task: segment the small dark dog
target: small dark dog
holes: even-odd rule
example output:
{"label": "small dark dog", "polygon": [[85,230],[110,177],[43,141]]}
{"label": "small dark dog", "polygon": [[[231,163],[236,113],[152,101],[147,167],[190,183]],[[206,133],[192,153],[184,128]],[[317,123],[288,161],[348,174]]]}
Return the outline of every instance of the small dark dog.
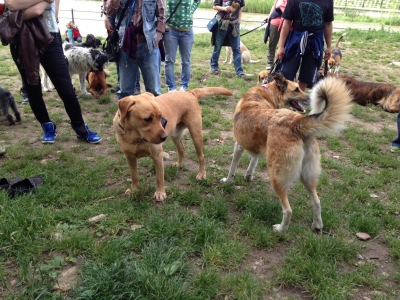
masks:
{"label": "small dark dog", "polygon": [[100,39],[94,38],[96,37],[92,34],[88,34],[86,37],[86,41],[80,44],[75,44],[75,46],[78,46],[88,48],[94,48],[94,49],[98,48],[101,44],[101,43]]}
{"label": "small dark dog", "polygon": [[21,121],[20,114],[19,112],[14,98],[10,92],[2,88],[0,88],[0,106],[1,110],[5,116],[7,116],[8,122],[9,120],[9,125],[15,125],[15,122],[13,118],[9,113],[9,108],[10,106],[13,111],[17,122]]}

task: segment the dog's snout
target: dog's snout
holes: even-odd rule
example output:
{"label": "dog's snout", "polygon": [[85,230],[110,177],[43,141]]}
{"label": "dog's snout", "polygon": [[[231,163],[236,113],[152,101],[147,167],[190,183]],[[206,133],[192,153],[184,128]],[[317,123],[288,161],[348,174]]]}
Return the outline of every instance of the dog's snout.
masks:
{"label": "dog's snout", "polygon": [[160,139],[163,143],[168,137],[168,135],[165,133],[160,136]]}

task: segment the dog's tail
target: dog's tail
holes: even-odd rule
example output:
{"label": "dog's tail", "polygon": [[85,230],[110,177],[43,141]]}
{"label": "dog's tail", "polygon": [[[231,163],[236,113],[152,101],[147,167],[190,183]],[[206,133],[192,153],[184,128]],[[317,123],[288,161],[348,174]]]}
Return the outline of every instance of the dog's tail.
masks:
{"label": "dog's tail", "polygon": [[328,134],[336,134],[345,128],[345,124],[350,118],[350,112],[352,105],[352,98],[350,90],[346,86],[343,80],[338,79],[335,77],[327,77],[318,83],[313,89],[310,96],[311,100],[311,110],[308,116],[302,116],[294,121],[293,127],[301,134],[307,136],[319,133]]}
{"label": "dog's tail", "polygon": [[220,95],[231,96],[233,95],[232,92],[231,92],[225,88],[221,87],[205,87],[203,88],[196,88],[189,91],[187,91],[191,93],[198,99],[208,96],[215,96]]}
{"label": "dog's tail", "polygon": [[338,40],[335,46],[335,48],[338,48],[338,46],[343,37],[348,33],[343,33]]}

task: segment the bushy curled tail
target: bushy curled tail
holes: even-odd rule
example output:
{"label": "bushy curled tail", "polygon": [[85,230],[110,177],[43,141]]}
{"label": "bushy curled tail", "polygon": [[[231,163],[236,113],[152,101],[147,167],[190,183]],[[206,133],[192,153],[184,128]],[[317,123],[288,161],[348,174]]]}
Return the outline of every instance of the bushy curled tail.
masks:
{"label": "bushy curled tail", "polygon": [[300,133],[306,135],[313,135],[317,133],[330,134],[336,134],[345,128],[345,124],[350,118],[350,113],[352,105],[352,97],[350,91],[342,80],[335,77],[327,77],[318,83],[312,90],[310,95],[311,101],[311,110],[308,116],[300,119],[297,128]]}
{"label": "bushy curled tail", "polygon": [[232,92],[231,92],[225,88],[221,87],[206,87],[204,88],[196,88],[189,91],[188,92],[193,94],[198,99],[208,96],[213,96],[220,95],[231,96],[233,95]]}

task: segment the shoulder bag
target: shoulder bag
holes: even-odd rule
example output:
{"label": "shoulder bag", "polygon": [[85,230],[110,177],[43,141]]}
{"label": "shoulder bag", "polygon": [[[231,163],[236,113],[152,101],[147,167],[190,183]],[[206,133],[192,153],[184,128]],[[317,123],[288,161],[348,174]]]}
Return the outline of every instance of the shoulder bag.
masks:
{"label": "shoulder bag", "polygon": [[108,36],[102,47],[104,52],[105,53],[107,57],[109,62],[118,62],[119,60],[119,35],[118,31],[127,8],[130,4],[131,1],[127,1],[127,2],[122,10],[117,24],[114,29]]}

